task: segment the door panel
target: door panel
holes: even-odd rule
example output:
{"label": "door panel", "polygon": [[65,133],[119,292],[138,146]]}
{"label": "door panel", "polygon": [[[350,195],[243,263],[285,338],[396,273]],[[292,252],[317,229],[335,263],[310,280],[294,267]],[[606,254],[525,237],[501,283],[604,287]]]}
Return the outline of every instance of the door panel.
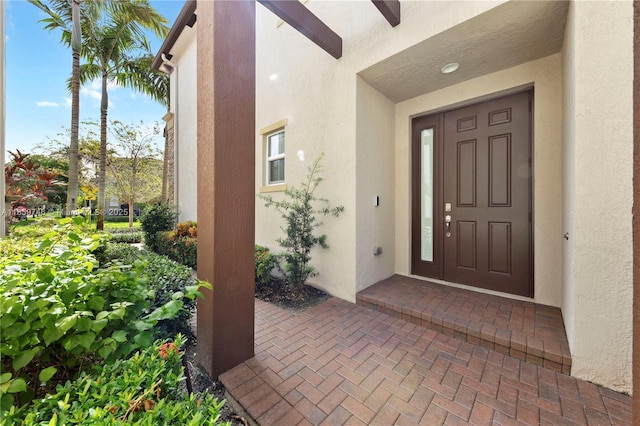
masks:
{"label": "door panel", "polygon": [[[526,91],[447,112],[413,120],[413,144],[412,273],[464,284],[525,296],[533,296],[532,266],[530,146],[531,119],[530,106],[532,91]],[[419,136],[425,128],[433,129],[434,144],[433,161],[435,169],[433,186],[430,193],[433,200],[433,261],[427,263],[417,258],[422,243],[417,234],[424,233],[425,220],[419,221],[425,209],[416,207],[426,199],[421,195],[423,183],[417,174],[422,166]]]}

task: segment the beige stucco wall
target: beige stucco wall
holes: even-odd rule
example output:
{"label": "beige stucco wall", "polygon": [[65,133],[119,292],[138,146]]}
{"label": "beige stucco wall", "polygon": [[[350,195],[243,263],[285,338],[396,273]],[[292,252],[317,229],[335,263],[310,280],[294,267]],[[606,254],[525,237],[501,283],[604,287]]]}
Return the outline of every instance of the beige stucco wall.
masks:
{"label": "beige stucco wall", "polygon": [[[297,185],[304,178],[309,162],[325,152],[325,180],[319,190],[319,195],[326,197],[334,204],[343,205],[346,211],[338,218],[326,218],[321,231],[327,234],[330,250],[314,250],[312,262],[319,272],[310,282],[341,298],[354,301],[356,292],[393,273],[395,257],[394,219],[397,202],[394,198],[394,148],[392,103],[356,76],[358,72],[414,44],[494,7],[504,1],[466,1],[452,2],[430,1],[402,1],[402,25],[393,29],[370,2],[349,1],[311,0],[305,6],[342,37],[344,57],[336,60],[288,25],[279,23],[279,19],[261,5],[257,4],[256,128],[261,129],[286,118],[286,184]],[[259,199],[256,204],[256,242],[279,252],[276,238],[283,235],[281,230],[282,220],[274,210],[265,208]],[[256,193],[264,183],[263,135],[256,134]],[[381,256],[372,256],[375,245],[383,249]],[[373,208],[374,195],[380,196],[380,207]],[[305,161],[299,161],[297,155],[299,149],[305,152]],[[381,151],[369,150],[367,144],[374,144]],[[424,16],[429,16],[429,25],[425,25]],[[268,78],[274,74],[278,76],[274,81]]]}
{"label": "beige stucco wall", "polygon": [[563,313],[572,354],[572,375],[622,391],[631,392],[632,320],[632,139],[633,24],[632,1],[575,1],[570,6],[563,47],[564,95],[565,99],[564,116],[564,231],[569,233],[569,240],[564,243],[564,282]]}
{"label": "beige stucco wall", "polygon": [[[287,185],[299,186],[312,162],[324,152],[322,176],[324,180],[317,190],[315,196],[326,198],[334,205],[344,205],[344,213],[338,218],[331,217],[319,218],[324,224],[318,231],[327,235],[328,250],[317,248],[312,251],[312,264],[320,274],[308,281],[335,295],[348,300],[354,300],[355,272],[355,157],[355,77],[348,78],[343,67],[333,58],[286,25],[277,27],[277,17],[258,4],[256,30],[257,34],[256,89],[256,128],[260,129],[286,118],[288,123],[285,129],[285,180]],[[285,222],[274,209],[266,208],[261,200],[256,200],[256,243],[267,246],[275,252],[281,251],[275,240],[285,235],[280,228]],[[265,156],[263,136],[256,134],[256,194],[264,183]],[[283,192],[270,194],[277,199],[282,199]],[[304,160],[300,161],[297,152],[304,151]],[[268,79],[273,74],[277,74],[277,80]]]}
{"label": "beige stucco wall", "polygon": [[559,53],[551,56],[478,78],[399,103],[396,108],[396,273],[410,275],[410,205],[411,188],[410,179],[410,133],[411,117],[489,96],[521,87],[534,85],[534,130],[533,153],[534,193],[534,258],[535,302],[560,307],[562,294],[562,248],[561,244],[562,202],[561,170],[562,102],[561,63]]}
{"label": "beige stucco wall", "polygon": [[[356,292],[370,285],[393,274],[395,265],[395,246],[394,235],[395,195],[394,140],[395,116],[395,105],[359,77],[357,79],[356,136],[356,259],[357,265]],[[382,250],[381,254],[374,255],[374,247],[378,247]],[[377,196],[379,205],[374,205]]]}
{"label": "beige stucco wall", "polygon": [[174,113],[174,141],[175,153],[174,174],[175,202],[179,209],[179,221],[197,220],[197,152],[196,148],[197,138],[197,57],[196,26],[192,28],[186,27],[172,49],[173,56],[170,61],[176,66],[171,76],[171,100],[170,111]]}

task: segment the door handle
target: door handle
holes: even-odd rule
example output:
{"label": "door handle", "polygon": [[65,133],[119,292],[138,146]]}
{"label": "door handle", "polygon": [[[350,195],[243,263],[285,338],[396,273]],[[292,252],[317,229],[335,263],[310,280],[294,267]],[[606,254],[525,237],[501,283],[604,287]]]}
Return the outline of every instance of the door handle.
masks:
{"label": "door handle", "polygon": [[451,217],[450,215],[446,215],[445,218],[446,237],[450,237],[451,235]]}

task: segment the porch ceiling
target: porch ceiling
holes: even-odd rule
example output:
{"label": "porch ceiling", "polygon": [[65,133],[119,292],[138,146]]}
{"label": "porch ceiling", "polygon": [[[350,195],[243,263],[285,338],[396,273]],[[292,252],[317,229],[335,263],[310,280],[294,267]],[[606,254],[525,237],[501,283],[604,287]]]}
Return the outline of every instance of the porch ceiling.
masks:
{"label": "porch ceiling", "polygon": [[[432,37],[365,69],[359,73],[369,84],[394,102],[398,102],[474,78],[557,53],[561,50],[569,1],[509,1]],[[460,68],[452,74],[443,74],[439,71],[445,64],[459,62]]]}

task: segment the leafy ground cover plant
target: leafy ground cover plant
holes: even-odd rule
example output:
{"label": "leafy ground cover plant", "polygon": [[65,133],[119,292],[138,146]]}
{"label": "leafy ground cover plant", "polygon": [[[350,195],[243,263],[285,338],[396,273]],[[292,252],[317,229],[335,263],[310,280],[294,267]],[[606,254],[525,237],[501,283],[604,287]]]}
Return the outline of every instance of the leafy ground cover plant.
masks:
{"label": "leafy ground cover plant", "polygon": [[[116,260],[126,264],[131,264],[142,261],[144,273],[147,277],[148,285],[154,292],[154,297],[148,309],[153,310],[172,300],[173,295],[179,292],[186,293],[188,288],[198,284],[198,280],[193,275],[192,270],[188,267],[171,260],[166,257],[145,249],[139,249],[123,243],[113,243],[111,239],[100,259],[104,263]],[[191,332],[189,322],[195,308],[195,299],[184,298],[182,307],[174,317],[159,321],[154,330],[156,338],[163,338],[172,336],[178,333],[189,336]]]}
{"label": "leafy ground cover plant", "polygon": [[112,362],[152,343],[154,336],[154,327],[159,321],[174,317],[183,306],[185,297],[192,299],[199,295],[200,282],[172,294],[169,301],[151,310],[150,306],[156,292],[149,288],[144,272],[144,264],[138,261],[131,265],[115,262],[101,268],[94,253],[105,245],[106,234],[85,235],[72,224],[82,222],[82,218],[67,218],[37,241],[9,238],[0,240],[0,251],[4,255],[0,260],[0,342],[0,415],[14,403],[18,406],[30,401],[36,394],[49,390],[48,381],[59,382],[71,378],[84,364],[100,360]]}
{"label": "leafy ground cover plant", "polygon": [[134,354],[131,358],[96,367],[92,372],[83,372],[78,378],[63,385],[59,385],[54,393],[34,402],[28,409],[12,409],[5,417],[1,425],[8,426],[13,424],[36,425],[92,424],[97,425],[217,425],[223,403],[207,393],[199,395],[185,395],[181,390],[180,382],[185,378],[181,367],[182,347],[184,343],[182,336],[178,334],[174,342],[157,341],[151,346]]}
{"label": "leafy ground cover plant", "polygon": [[344,210],[344,206],[331,207],[327,199],[315,197],[314,193],[323,180],[321,176],[322,168],[321,162],[324,155],[320,155],[309,167],[306,179],[299,188],[291,187],[285,190],[286,199],[280,201],[276,200],[271,196],[259,195],[267,207],[273,207],[280,213],[286,224],[282,229],[286,235],[285,239],[280,237],[277,241],[284,251],[279,257],[281,269],[286,279],[295,286],[302,286],[308,278],[316,275],[317,271],[310,263],[311,257],[310,253],[312,248],[318,245],[324,249],[328,248],[325,234],[316,234],[316,229],[323,224],[315,219],[317,215],[338,217]]}

